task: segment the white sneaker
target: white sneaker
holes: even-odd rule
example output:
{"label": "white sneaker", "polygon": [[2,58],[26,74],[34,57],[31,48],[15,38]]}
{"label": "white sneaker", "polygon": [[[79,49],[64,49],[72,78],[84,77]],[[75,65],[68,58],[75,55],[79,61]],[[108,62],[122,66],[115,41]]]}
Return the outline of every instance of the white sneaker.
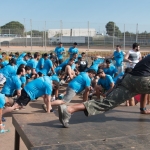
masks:
{"label": "white sneaker", "polygon": [[55,101],[55,97],[52,97],[51,99],[51,103],[53,101]]}
{"label": "white sneaker", "polygon": [[64,82],[66,81],[62,80],[60,81],[60,85],[62,85],[66,83]]}

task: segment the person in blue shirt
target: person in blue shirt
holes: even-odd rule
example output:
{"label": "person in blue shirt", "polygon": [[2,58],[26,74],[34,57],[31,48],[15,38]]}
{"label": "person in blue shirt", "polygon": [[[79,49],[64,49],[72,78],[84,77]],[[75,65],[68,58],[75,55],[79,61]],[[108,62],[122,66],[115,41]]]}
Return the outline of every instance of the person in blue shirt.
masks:
{"label": "person in blue shirt", "polygon": [[18,56],[17,60],[23,59],[25,55],[26,57],[27,54],[28,53],[24,52],[22,53]]}
{"label": "person in blue shirt", "polygon": [[60,65],[63,61],[63,55],[65,51],[65,50],[62,43],[60,41],[59,45],[55,48],[55,51],[54,51],[58,59]]}
{"label": "person in blue shirt", "polygon": [[56,100],[51,103],[52,106],[56,105],[60,105],[65,103],[69,103],[75,95],[83,91],[84,89],[83,97],[83,101],[87,101],[88,100],[88,96],[91,84],[91,77],[92,79],[95,75],[97,73],[93,70],[88,70],[88,72],[82,72],[71,81],[70,81],[66,90],[66,94],[64,96],[62,100]]}
{"label": "person in blue shirt", "polygon": [[48,58],[48,54],[46,52],[44,55],[44,64],[43,68],[38,72],[40,72],[44,75],[48,75],[48,74],[50,70],[54,73],[52,74],[55,74],[55,71],[54,70],[52,61]]}
{"label": "person in blue shirt", "polygon": [[30,58],[28,54],[24,55],[26,56],[22,55],[25,56],[23,58],[21,57],[18,58],[16,62],[18,68],[21,64],[27,65],[27,62]]}
{"label": "person in blue shirt", "polygon": [[19,56],[19,52],[15,52],[15,54],[13,58],[17,60]]}
{"label": "person in blue shirt", "polygon": [[49,76],[43,76],[31,81],[32,82],[27,83],[27,85],[22,89],[21,94],[21,95],[16,101],[12,107],[6,107],[3,111],[3,116],[6,113],[13,111],[13,110],[23,106],[26,106],[29,102],[34,100],[39,97],[44,96],[44,99],[47,106],[47,113],[50,113],[51,108],[51,104],[50,102],[52,91],[53,89],[57,89],[59,87],[59,83],[56,81],[52,81]]}
{"label": "person in blue shirt", "polygon": [[14,75],[16,75],[17,70],[16,61],[13,57],[9,62],[9,64],[4,67],[1,69],[0,68],[0,73],[3,74],[6,79]]}
{"label": "person in blue shirt", "polygon": [[36,67],[36,72],[40,75],[38,76],[42,76],[42,73],[40,72],[44,66],[44,54],[42,54],[42,56],[39,60]]}
{"label": "person in blue shirt", "polygon": [[77,53],[78,55],[78,52],[77,43],[75,42],[72,47],[69,48],[68,52],[70,56],[71,59],[73,55],[73,53]]}
{"label": "person in blue shirt", "polygon": [[6,84],[5,82],[4,86],[1,91],[2,94],[5,94],[5,96],[10,97],[16,96],[14,95],[17,94],[18,98],[21,94],[21,82],[20,77],[25,75],[25,69],[23,68],[18,68],[17,73],[17,75],[9,77],[6,81]]}
{"label": "person in blue shirt", "polygon": [[106,59],[106,67],[104,68],[103,69],[105,73],[106,74],[110,75],[112,78],[116,77],[118,75],[118,71],[114,65],[112,63],[111,65],[111,60],[110,59]]}
{"label": "person in blue shirt", "polygon": [[112,90],[114,86],[114,82],[112,77],[109,75],[105,74],[105,73],[101,68],[98,72],[98,76],[101,78],[98,80],[98,82],[95,88],[97,98],[99,99],[100,97],[100,95],[104,97],[106,97],[106,96],[110,91],[111,93],[111,89]]}
{"label": "person in blue shirt", "polygon": [[34,78],[37,74],[36,70],[38,62],[38,61],[40,58],[40,53],[39,52],[35,52],[34,54],[34,58],[30,59],[27,63],[27,66],[31,67],[31,76],[29,77]]}
{"label": "person in blue shirt", "polygon": [[91,58],[93,61],[90,67],[89,68],[89,69],[93,69],[97,72],[99,68],[102,64],[103,62],[104,64],[104,59],[99,56],[95,57],[91,57]]}
{"label": "person in blue shirt", "polygon": [[75,60],[74,62],[74,58],[70,58],[66,66],[65,66],[61,69],[64,71],[64,75],[60,78],[62,79],[60,82],[61,85],[64,84],[67,79],[68,78],[72,79],[71,80],[76,76],[74,70],[75,66],[74,65]]}
{"label": "person in blue shirt", "polygon": [[119,75],[122,71],[123,73],[123,65],[124,57],[125,53],[122,51],[121,50],[121,46],[119,45],[116,46],[116,52],[115,50],[112,57],[114,58],[115,62],[115,66],[118,71],[118,73]]}
{"label": "person in blue shirt", "polygon": [[21,86],[23,89],[27,81],[28,75],[32,74],[31,73],[31,67],[23,65],[20,65],[19,68],[25,68],[25,75],[20,77],[21,82]]}

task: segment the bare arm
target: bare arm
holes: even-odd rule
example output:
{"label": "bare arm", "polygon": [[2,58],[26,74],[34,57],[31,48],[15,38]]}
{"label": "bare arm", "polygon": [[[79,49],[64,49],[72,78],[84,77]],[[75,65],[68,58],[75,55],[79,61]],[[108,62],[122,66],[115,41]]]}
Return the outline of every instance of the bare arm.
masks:
{"label": "bare arm", "polygon": [[112,83],[110,84],[110,88],[105,94],[105,95],[109,94],[112,90],[114,86],[114,83]]}
{"label": "bare arm", "polygon": [[132,62],[132,61],[128,59],[129,55],[129,52],[125,55],[124,60],[126,60],[128,62]]}

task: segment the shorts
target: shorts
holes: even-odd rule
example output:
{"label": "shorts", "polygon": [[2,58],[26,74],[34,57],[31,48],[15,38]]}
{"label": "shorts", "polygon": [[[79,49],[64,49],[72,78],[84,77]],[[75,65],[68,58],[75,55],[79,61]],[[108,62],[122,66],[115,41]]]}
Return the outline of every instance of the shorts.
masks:
{"label": "shorts", "polygon": [[68,87],[67,86],[66,93],[64,96],[63,100],[64,102],[69,103],[76,94],[76,93],[72,88]]}
{"label": "shorts", "polygon": [[21,106],[25,106],[29,103],[31,99],[24,89],[23,90],[22,88],[21,95],[16,101],[16,103],[20,105]]}

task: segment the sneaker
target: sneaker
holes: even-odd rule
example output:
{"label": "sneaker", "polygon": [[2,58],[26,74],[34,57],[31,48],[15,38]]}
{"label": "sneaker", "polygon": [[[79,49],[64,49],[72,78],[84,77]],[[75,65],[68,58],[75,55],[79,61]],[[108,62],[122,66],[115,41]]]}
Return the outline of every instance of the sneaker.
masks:
{"label": "sneaker", "polygon": [[54,101],[55,101],[55,96],[51,97],[51,102]]}
{"label": "sneaker", "polygon": [[64,94],[59,94],[58,99],[62,100],[64,96]]}
{"label": "sneaker", "polygon": [[0,134],[3,133],[9,132],[9,130],[0,130]]}
{"label": "sneaker", "polygon": [[66,83],[64,82],[66,81],[62,80],[60,81],[60,85],[62,85]]}
{"label": "sneaker", "polygon": [[63,105],[58,106],[59,120],[63,125],[66,129],[67,128],[69,127],[69,119],[71,118],[71,114],[67,112],[66,108],[67,110],[67,106],[63,104]]}

